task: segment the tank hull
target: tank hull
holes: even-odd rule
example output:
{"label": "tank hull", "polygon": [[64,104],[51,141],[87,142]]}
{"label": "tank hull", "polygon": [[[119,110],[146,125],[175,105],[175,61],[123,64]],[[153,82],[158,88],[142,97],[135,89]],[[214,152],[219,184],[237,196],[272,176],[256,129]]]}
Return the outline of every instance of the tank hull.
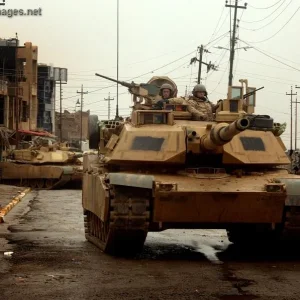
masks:
{"label": "tank hull", "polygon": [[60,188],[71,182],[81,185],[82,181],[82,167],[77,165],[54,165],[42,164],[38,165],[17,163],[9,162],[0,162],[0,182],[4,184],[10,184],[22,186],[28,186],[32,188],[39,189],[53,189]]}
{"label": "tank hull", "polygon": [[[148,231],[160,231],[172,228],[211,228],[226,229],[232,232],[243,225],[250,226],[255,231],[254,227],[258,225],[273,230],[279,228],[287,229],[289,220],[296,218],[292,211],[298,210],[300,203],[291,193],[300,195],[300,177],[279,169],[275,172],[271,172],[257,176],[245,176],[239,177],[226,174],[215,174],[210,177],[206,174],[188,175],[169,175],[159,174],[143,175],[132,172],[100,174],[96,172],[85,173],[83,179],[83,205],[85,217],[86,237],[105,252],[112,253],[127,247],[134,250],[141,249]],[[98,233],[105,224],[109,229],[104,237]],[[135,248],[127,241],[137,241],[139,246]],[[131,237],[139,231],[140,239],[135,239]],[[86,216],[90,214],[94,219],[93,231],[91,231],[92,218]],[[120,240],[116,237],[120,235],[125,244],[119,245]],[[102,244],[97,243],[98,236],[102,240]],[[295,186],[296,181],[297,188],[285,188],[289,186]],[[289,201],[293,198],[293,202]]]}

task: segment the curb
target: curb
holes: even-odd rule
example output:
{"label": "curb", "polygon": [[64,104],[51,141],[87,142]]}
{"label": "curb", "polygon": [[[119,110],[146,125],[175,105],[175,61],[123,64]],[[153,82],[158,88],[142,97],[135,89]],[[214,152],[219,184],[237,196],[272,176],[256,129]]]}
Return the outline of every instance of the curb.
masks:
{"label": "curb", "polygon": [[20,202],[31,190],[30,188],[27,188],[17,196],[12,199],[9,204],[4,207],[5,208],[0,209],[0,223],[4,223],[4,216],[6,216],[10,210]]}

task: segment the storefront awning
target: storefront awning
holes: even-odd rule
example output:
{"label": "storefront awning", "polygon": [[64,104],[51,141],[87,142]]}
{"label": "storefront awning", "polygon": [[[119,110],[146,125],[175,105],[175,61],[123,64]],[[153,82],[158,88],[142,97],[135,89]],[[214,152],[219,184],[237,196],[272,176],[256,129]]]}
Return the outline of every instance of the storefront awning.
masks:
{"label": "storefront awning", "polygon": [[26,135],[41,136],[55,138],[55,135],[52,134],[48,132],[44,131],[39,131],[38,133],[38,131],[22,130],[18,130],[19,133],[28,134]]}

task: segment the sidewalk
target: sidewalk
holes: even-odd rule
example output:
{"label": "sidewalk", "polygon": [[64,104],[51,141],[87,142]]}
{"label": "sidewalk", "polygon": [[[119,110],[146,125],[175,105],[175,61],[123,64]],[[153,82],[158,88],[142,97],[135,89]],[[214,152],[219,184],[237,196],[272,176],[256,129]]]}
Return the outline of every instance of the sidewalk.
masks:
{"label": "sidewalk", "polygon": [[19,187],[7,185],[0,184],[0,223],[4,223],[4,216],[18,203],[22,200],[22,199],[30,190],[29,188]]}

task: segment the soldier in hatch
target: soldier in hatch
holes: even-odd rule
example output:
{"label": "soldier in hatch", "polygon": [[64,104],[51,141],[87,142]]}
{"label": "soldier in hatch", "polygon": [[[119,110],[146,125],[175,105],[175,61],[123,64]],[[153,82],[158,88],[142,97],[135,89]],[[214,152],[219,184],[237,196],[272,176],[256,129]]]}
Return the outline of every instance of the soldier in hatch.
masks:
{"label": "soldier in hatch", "polygon": [[153,105],[153,109],[162,110],[164,106],[164,103],[169,103],[169,99],[171,99],[174,95],[174,89],[171,84],[165,83],[160,87],[160,91],[159,94],[162,98],[162,99],[158,101]]}
{"label": "soldier in hatch", "polygon": [[192,120],[209,121],[213,121],[214,116],[213,115],[215,112],[218,106],[218,104],[216,105],[210,102],[207,97],[207,92],[205,86],[202,84],[197,84],[194,88],[192,94],[194,95],[188,99],[188,103],[189,105],[188,109],[189,111],[192,115]]}

